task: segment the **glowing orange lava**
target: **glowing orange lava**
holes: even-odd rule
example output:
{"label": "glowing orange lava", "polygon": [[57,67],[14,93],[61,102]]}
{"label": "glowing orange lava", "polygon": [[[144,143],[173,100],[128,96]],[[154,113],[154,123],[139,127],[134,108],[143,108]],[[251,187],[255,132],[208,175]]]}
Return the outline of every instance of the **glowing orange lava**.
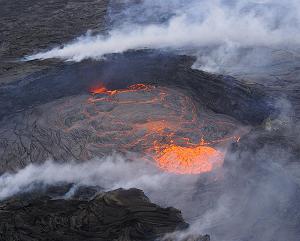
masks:
{"label": "glowing orange lava", "polygon": [[149,86],[148,86],[144,84],[135,84],[128,87],[129,90],[140,90],[149,89]]}
{"label": "glowing orange lava", "polygon": [[[240,136],[226,136],[207,142],[204,138],[204,136],[200,139],[198,144],[193,143],[188,134],[177,134],[180,133],[191,133],[190,128],[200,129],[203,124],[199,122],[195,108],[187,108],[190,99],[182,98],[179,106],[183,106],[180,114],[172,114],[172,107],[165,97],[169,95],[162,90],[155,98],[139,103],[163,103],[164,110],[171,114],[161,117],[153,114],[154,118],[150,118],[145,122],[133,124],[133,130],[137,133],[141,130],[145,131],[144,136],[129,144],[127,148],[130,149],[136,146],[144,146],[146,153],[152,156],[158,167],[167,172],[178,174],[198,174],[210,172],[216,168],[222,166],[224,160],[225,152],[219,150],[212,146],[226,147],[226,143],[239,142]],[[91,94],[98,94],[103,93],[109,96],[116,96],[123,93],[135,92],[145,90],[154,92],[156,87],[143,84],[134,84],[125,89],[109,90],[103,85],[91,89]],[[94,96],[90,102],[91,103],[99,101],[118,101],[118,104],[135,104],[136,100],[123,100],[121,101],[116,98],[109,99],[105,97]],[[151,117],[151,113],[144,113]]]}
{"label": "glowing orange lava", "polygon": [[160,168],[166,171],[178,174],[198,174],[203,173],[210,172],[216,167],[222,165],[224,157],[223,153],[213,148],[208,146],[204,146],[200,145],[195,147],[183,147],[175,145],[171,145],[163,150],[161,154],[156,158],[157,164]]}
{"label": "glowing orange lava", "polygon": [[93,94],[100,94],[104,93],[109,95],[113,95],[125,92],[135,91],[149,89],[149,86],[148,86],[144,84],[137,84],[131,85],[127,88],[126,89],[114,90],[109,90],[103,85],[105,84],[101,84],[99,85],[91,88],[90,91]]}
{"label": "glowing orange lava", "polygon": [[92,87],[90,90],[91,93],[93,94],[97,94],[106,93],[108,91],[106,87],[102,84],[96,87]]}

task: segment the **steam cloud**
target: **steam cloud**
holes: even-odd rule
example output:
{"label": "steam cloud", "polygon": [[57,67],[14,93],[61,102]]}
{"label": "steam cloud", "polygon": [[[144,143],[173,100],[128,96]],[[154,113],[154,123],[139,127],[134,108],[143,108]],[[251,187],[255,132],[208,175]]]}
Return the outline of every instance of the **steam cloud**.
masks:
{"label": "steam cloud", "polygon": [[[209,233],[217,241],[263,240],[268,241],[296,240],[300,235],[299,227],[300,221],[298,213],[300,193],[299,158],[294,157],[290,150],[275,146],[262,144],[261,148],[254,153],[249,151],[236,156],[228,155],[235,167],[232,175],[239,178],[233,182],[220,176],[223,183],[221,187],[203,183],[204,179],[200,176],[180,176],[160,172],[155,166],[140,161],[126,162],[123,157],[115,156],[80,164],[58,164],[50,161],[40,166],[31,165],[15,174],[6,174],[0,177],[0,200],[29,188],[32,183],[39,182],[46,184],[54,184],[62,181],[88,185],[99,185],[106,189],[137,187],[143,189],[152,200],[162,205],[169,205],[181,209],[185,217],[192,225],[189,232]],[[265,49],[297,49],[300,43],[300,2],[296,0],[262,0],[258,1],[242,0],[142,0],[135,4],[128,0],[121,0],[121,10],[111,10],[110,15],[113,27],[108,33],[94,36],[90,34],[80,37],[73,42],[46,52],[40,53],[27,57],[28,60],[39,59],[58,58],[71,61],[80,61],[87,58],[100,59],[111,53],[120,53],[132,49],[155,48],[196,54],[199,59],[195,66],[212,71],[219,71],[219,65],[233,63],[231,58],[243,55],[244,64],[266,61]],[[299,147],[299,129],[294,128],[300,125],[288,123],[287,135],[297,136],[293,140]],[[256,168],[251,172],[238,164],[243,161]],[[281,125],[286,120],[276,120],[273,125]],[[242,50],[247,49],[246,55]],[[284,112],[283,117],[289,115]],[[127,7],[122,9],[123,4]]]}
{"label": "steam cloud", "polygon": [[[175,234],[178,240],[190,234],[202,234],[207,233],[211,235],[213,240],[220,241],[260,240],[265,241],[280,241],[284,240],[297,241],[300,234],[299,228],[300,220],[297,212],[300,208],[300,171],[299,158],[288,148],[269,143],[261,143],[255,151],[247,148],[237,153],[228,152],[226,159],[226,165],[213,173],[202,175],[176,175],[160,171],[154,164],[133,156],[125,156],[115,155],[82,163],[69,162],[60,164],[52,161],[39,165],[30,165],[16,173],[6,173],[0,177],[0,200],[22,192],[31,191],[37,184],[48,185],[54,185],[62,182],[73,183],[77,186],[84,185],[92,186],[96,185],[108,190],[119,188],[139,188],[145,191],[152,201],[163,206],[173,206],[182,210],[184,217],[191,225],[190,229],[185,232]],[[266,132],[271,134],[275,130],[285,129],[284,133],[285,142],[292,140],[296,146],[300,144],[299,133],[299,123],[294,123],[290,117],[293,115],[293,109],[289,102],[283,100],[277,103],[282,112],[277,119],[266,125]],[[256,139],[261,134],[257,133],[245,146],[253,146]]]}
{"label": "steam cloud", "polygon": [[[248,1],[244,0],[194,0],[190,1],[174,0],[163,1],[159,0],[145,0],[136,2],[124,0],[119,2],[123,7],[116,8],[117,3],[111,3],[112,8],[122,9],[110,12],[113,27],[108,33],[94,36],[90,34],[80,37],[73,42],[46,52],[40,53],[27,57],[28,60],[38,59],[59,58],[72,61],[80,61],[88,58],[99,59],[107,54],[120,53],[132,49],[165,49],[188,52],[197,53],[200,63],[207,65],[207,70],[211,70],[224,62],[228,62],[237,49],[262,47],[271,48],[296,48],[300,43],[300,3],[296,0],[283,1],[275,0]],[[205,54],[209,48],[213,51]]]}
{"label": "steam cloud", "polygon": [[[73,183],[78,185],[99,186],[106,190],[112,190],[120,188],[139,188],[145,190],[147,194],[152,194],[153,199],[161,203],[170,205],[170,201],[175,205],[183,201],[179,198],[179,193],[191,193],[192,189],[196,190],[195,185],[200,176],[179,176],[174,174],[163,172],[156,167],[153,163],[138,159],[134,161],[127,161],[125,156],[113,155],[102,159],[96,159],[83,163],[77,163],[71,162],[60,164],[50,160],[40,165],[32,164],[14,174],[8,172],[0,177],[0,200],[22,192],[27,192],[36,187],[35,184],[44,185],[53,185],[63,183]],[[166,191],[168,188],[168,195],[163,195]],[[176,203],[174,202],[176,198]]]}
{"label": "steam cloud", "polygon": [[[67,163],[61,164],[49,161],[41,165],[30,165],[14,174],[5,174],[0,177],[0,200],[20,192],[29,191],[37,183],[47,185],[58,184],[62,182],[74,183],[76,185],[97,185],[109,190],[122,187],[127,188],[135,187],[143,189],[151,200],[163,206],[173,206],[182,210],[184,216],[191,225],[189,231],[175,234],[178,239],[190,234],[209,233],[215,241],[256,240],[272,241],[293,240],[300,235],[298,227],[300,221],[296,210],[300,208],[299,203],[300,193],[299,189],[300,181],[299,171],[300,167],[289,150],[270,145],[263,145],[254,153],[250,150],[246,150],[238,155],[229,153],[227,158],[232,165],[229,169],[226,167],[213,173],[205,175],[176,175],[158,170],[156,166],[143,160],[126,161],[127,157],[116,155],[83,163]],[[246,162],[250,163],[251,168],[244,168],[241,163]]]}

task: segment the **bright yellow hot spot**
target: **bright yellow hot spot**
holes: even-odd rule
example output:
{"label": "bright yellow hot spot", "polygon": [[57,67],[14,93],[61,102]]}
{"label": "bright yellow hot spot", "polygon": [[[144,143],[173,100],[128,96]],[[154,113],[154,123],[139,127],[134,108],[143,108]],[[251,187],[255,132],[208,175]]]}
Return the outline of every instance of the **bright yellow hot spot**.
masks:
{"label": "bright yellow hot spot", "polygon": [[[182,97],[179,107],[181,106],[181,112],[172,115],[171,111],[173,107],[166,100],[167,93],[162,91],[157,97],[146,103],[160,104],[170,114],[159,118],[154,115],[155,118],[151,119],[151,113],[145,113],[150,116],[147,122],[137,123],[133,125],[135,131],[142,130],[146,130],[146,134],[137,141],[133,143],[129,143],[129,148],[143,142],[147,146],[145,152],[152,156],[158,167],[164,171],[179,174],[198,174],[210,172],[216,168],[222,166],[225,153],[214,148],[215,144],[225,143],[233,141],[238,141],[239,137],[235,136],[231,136],[207,142],[202,138],[197,145],[193,143],[188,136],[181,136],[177,135],[178,130],[183,132],[191,130],[186,126],[195,126],[195,132],[200,124],[197,125],[197,116],[195,108],[186,108],[187,104],[190,100]],[[117,95],[123,93],[136,92],[142,90],[154,91],[154,87],[142,84],[135,84],[125,89],[115,90],[109,90],[102,84],[90,89],[93,94],[97,94],[104,93],[110,96]],[[91,103],[98,101],[107,101],[104,97],[97,99],[92,99]],[[128,101],[118,102],[127,105],[134,104],[135,100],[132,102]]]}
{"label": "bright yellow hot spot", "polygon": [[209,172],[213,170],[217,166],[222,165],[224,157],[223,153],[211,147],[205,146],[200,145],[195,147],[183,147],[175,145],[171,145],[163,150],[161,154],[157,157],[156,161],[158,166],[162,169],[169,172],[180,174],[196,174]]}

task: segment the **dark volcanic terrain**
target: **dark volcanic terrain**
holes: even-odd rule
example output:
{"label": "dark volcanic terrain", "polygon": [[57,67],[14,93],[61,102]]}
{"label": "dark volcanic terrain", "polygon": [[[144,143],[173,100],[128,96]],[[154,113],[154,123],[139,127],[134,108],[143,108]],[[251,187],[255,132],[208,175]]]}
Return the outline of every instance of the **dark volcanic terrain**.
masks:
{"label": "dark volcanic terrain", "polygon": [[[135,189],[131,189],[127,191],[121,189],[105,193],[100,193],[89,199],[81,199],[82,194],[72,199],[67,200],[61,199],[53,199],[53,194],[54,188],[52,188],[52,198],[46,194],[47,192],[43,195],[32,197],[28,194],[24,196],[12,198],[2,203],[0,209],[0,240],[13,241],[20,240],[24,241],[43,240],[59,241],[64,240],[98,240],[131,241],[152,240],[163,237],[165,233],[187,228],[188,225],[183,221],[180,211],[173,208],[161,208],[153,203],[146,197],[142,191]],[[209,241],[209,236],[195,237],[194,241]],[[92,192],[88,188],[80,190],[83,194]]]}
{"label": "dark volcanic terrain", "polygon": [[86,33],[88,29],[92,29],[96,32],[105,30],[105,18],[108,4],[108,0],[86,0],[82,1],[74,0],[68,0],[64,1],[56,0],[47,0],[43,1],[33,0],[16,0],[12,1],[2,0],[0,2],[1,7],[0,22],[0,76],[1,74],[0,84],[7,83],[16,80],[21,76],[25,76],[36,71],[58,65],[54,61],[34,62],[19,62],[24,56],[51,46],[58,45],[71,40],[78,36]]}
{"label": "dark volcanic terrain", "polygon": [[[193,68],[196,58],[161,50],[134,50],[119,54],[111,54],[100,60],[85,60],[77,63],[60,61],[56,59],[37,61],[22,61],[25,56],[71,41],[89,30],[89,34],[104,32],[127,17],[125,10],[131,1],[87,0],[47,0],[43,1],[0,0],[0,234],[0,241],[74,240],[137,241],[143,240],[186,241],[210,241],[208,234],[216,241],[299,241],[300,175],[299,82],[298,54],[282,51],[269,51],[275,62],[257,68],[255,74],[231,66],[228,72],[234,76],[212,74]],[[160,22],[169,17],[164,15],[154,18],[153,22]],[[136,12],[141,1],[133,1],[137,5]],[[144,18],[137,16],[137,22]]]}

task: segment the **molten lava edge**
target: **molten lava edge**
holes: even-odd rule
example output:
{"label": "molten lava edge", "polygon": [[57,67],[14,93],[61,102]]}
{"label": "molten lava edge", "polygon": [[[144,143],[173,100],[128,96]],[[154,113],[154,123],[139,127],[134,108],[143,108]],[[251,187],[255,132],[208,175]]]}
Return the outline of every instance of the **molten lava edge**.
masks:
{"label": "molten lava edge", "polygon": [[204,146],[200,145],[195,147],[183,147],[175,145],[171,145],[163,150],[161,154],[157,156],[156,160],[159,167],[164,170],[168,172],[179,174],[198,174],[202,173],[211,172],[215,168],[223,164],[224,157],[223,153],[213,148],[208,146]]}
{"label": "molten lava edge", "polygon": [[[232,136],[222,139],[218,139],[210,142],[206,142],[203,137],[198,144],[193,144],[188,137],[179,137],[184,141],[183,145],[178,144],[178,137],[174,139],[175,133],[178,130],[182,129],[181,124],[185,122],[184,118],[177,116],[178,120],[177,121],[163,120],[151,120],[151,117],[145,124],[135,124],[135,128],[136,132],[141,129],[147,129],[147,135],[141,140],[147,142],[146,138],[148,138],[152,136],[165,137],[165,143],[159,142],[154,138],[150,148],[146,148],[145,152],[151,155],[159,168],[164,171],[177,174],[198,174],[210,172],[216,168],[222,166],[224,160],[225,152],[220,151],[208,145],[215,143],[223,143],[240,140],[238,136]],[[140,84],[132,85],[125,89],[113,90],[108,90],[101,82],[101,84],[90,89],[91,93],[94,95],[101,94],[105,94],[109,96],[116,96],[123,93],[136,93],[140,91],[152,91],[154,87],[148,85]],[[163,102],[165,98],[165,93],[161,93],[156,100],[150,102],[153,103],[157,103],[154,101],[159,101]],[[90,101],[91,103],[99,101],[105,101],[105,98],[96,99]],[[195,113],[193,113],[192,123],[196,121]],[[130,104],[130,102],[123,101],[124,104]],[[184,108],[182,112],[186,111]],[[187,106],[184,103],[183,106]]]}
{"label": "molten lava edge", "polygon": [[90,93],[94,95],[99,94],[104,94],[113,95],[124,92],[136,91],[141,90],[145,90],[149,88],[147,85],[143,84],[136,84],[130,85],[127,89],[115,90],[109,90],[105,87],[103,83],[102,83],[97,86],[91,87],[90,89]]}

